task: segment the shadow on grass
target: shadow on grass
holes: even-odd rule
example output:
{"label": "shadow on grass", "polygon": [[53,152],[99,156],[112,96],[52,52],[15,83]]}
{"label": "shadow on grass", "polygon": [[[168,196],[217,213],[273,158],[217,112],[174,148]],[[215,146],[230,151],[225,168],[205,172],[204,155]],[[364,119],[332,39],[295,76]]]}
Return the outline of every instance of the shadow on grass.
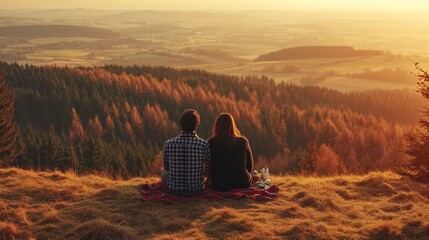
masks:
{"label": "shadow on grass", "polygon": [[136,185],[123,185],[102,189],[94,194],[63,209],[60,213],[65,219],[70,219],[74,222],[73,227],[69,228],[65,237],[72,239],[78,238],[79,239],[130,239],[151,238],[161,234],[171,234],[191,229],[195,220],[200,219],[213,209],[223,208],[242,209],[247,207],[252,202],[248,200],[226,200],[222,201],[198,199],[187,202],[159,203],[144,201]]}

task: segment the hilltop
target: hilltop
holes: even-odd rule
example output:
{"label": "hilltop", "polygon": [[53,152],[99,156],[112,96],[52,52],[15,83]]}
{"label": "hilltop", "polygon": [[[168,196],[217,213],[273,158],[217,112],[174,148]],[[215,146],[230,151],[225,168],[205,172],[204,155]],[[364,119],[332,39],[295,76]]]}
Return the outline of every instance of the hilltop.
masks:
{"label": "hilltop", "polygon": [[296,47],[288,48],[276,51],[261,55],[254,61],[280,61],[294,59],[322,58],[347,58],[354,57],[377,56],[385,54],[383,51],[369,50],[356,50],[352,47],[346,46],[302,46]]}
{"label": "hilltop", "polygon": [[426,186],[404,179],[397,175],[389,172],[376,172],[361,176],[355,175],[328,177],[276,176],[272,178],[280,187],[281,196],[275,201],[266,203],[243,200],[211,201],[198,200],[188,203],[158,204],[142,201],[140,194],[137,190],[138,185],[147,181],[158,181],[154,177],[125,180],[113,180],[99,176],[90,175],[78,177],[71,173],[28,171],[14,168],[0,169],[0,239],[131,239],[154,238],[160,239],[183,238],[203,239],[212,238],[253,239],[367,239],[398,239],[403,238],[423,239],[429,235],[429,190]]}

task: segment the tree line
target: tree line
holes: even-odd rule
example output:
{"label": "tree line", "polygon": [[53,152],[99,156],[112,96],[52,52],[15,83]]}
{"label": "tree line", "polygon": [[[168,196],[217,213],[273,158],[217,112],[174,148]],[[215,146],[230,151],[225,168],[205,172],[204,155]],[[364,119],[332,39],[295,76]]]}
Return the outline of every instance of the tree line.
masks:
{"label": "tree line", "polygon": [[241,131],[249,140],[258,162],[270,165],[273,172],[303,172],[325,174],[356,172],[364,172],[377,169],[387,169],[406,158],[401,150],[403,131],[401,127],[416,121],[421,100],[412,93],[404,91],[387,91],[377,90],[355,93],[347,93],[311,86],[300,86],[284,83],[277,84],[269,78],[252,76],[242,77],[214,74],[198,70],[180,70],[164,67],[153,67],[108,65],[101,67],[74,67],[38,66],[0,63],[0,69],[15,94],[15,117],[19,129],[18,140],[19,155],[12,164],[24,168],[45,170],[50,169],[68,170],[72,169],[79,173],[102,172],[122,177],[145,175],[153,172],[158,160],[165,140],[178,134],[178,117],[183,110],[189,108],[197,109],[203,118],[198,133],[202,138],[209,138],[215,117],[222,112],[229,112],[234,116]]}

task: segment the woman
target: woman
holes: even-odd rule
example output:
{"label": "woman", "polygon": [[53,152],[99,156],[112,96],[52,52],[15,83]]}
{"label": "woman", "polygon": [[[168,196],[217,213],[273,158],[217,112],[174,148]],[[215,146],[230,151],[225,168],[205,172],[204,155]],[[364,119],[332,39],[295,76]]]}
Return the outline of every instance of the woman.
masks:
{"label": "woman", "polygon": [[245,188],[250,187],[252,178],[253,164],[253,158],[250,146],[247,139],[244,137],[240,136],[240,132],[236,127],[234,120],[231,114],[227,113],[222,113],[217,117],[213,130],[213,136],[208,140],[211,154],[211,187],[221,191],[227,191],[236,188]]}

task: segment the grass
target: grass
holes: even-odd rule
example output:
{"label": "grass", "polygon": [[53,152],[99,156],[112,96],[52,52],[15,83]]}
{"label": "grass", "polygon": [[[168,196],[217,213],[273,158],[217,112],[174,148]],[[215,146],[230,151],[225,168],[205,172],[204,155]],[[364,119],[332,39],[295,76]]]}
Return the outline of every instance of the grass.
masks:
{"label": "grass", "polygon": [[196,239],[384,239],[425,239],[429,234],[429,187],[404,179],[397,175],[389,172],[377,172],[366,175],[355,175],[328,177],[273,176],[274,182],[279,185],[281,194],[278,200],[266,203],[244,200],[209,201],[199,200],[186,203],[158,204],[142,201],[140,194],[136,188],[140,183],[159,180],[154,177],[125,180],[114,180],[92,175],[78,177],[71,173],[28,171],[14,168],[0,169],[0,239],[142,239],[146,238],[167,239],[177,238]]}

